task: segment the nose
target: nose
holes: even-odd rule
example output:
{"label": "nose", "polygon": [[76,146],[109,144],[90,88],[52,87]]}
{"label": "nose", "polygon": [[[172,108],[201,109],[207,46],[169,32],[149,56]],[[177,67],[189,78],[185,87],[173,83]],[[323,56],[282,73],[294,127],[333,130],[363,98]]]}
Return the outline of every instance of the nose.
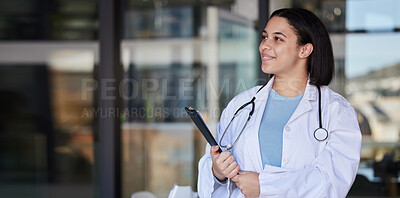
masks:
{"label": "nose", "polygon": [[271,49],[271,45],[268,39],[263,39],[261,43],[260,44],[260,49],[264,50],[265,49]]}

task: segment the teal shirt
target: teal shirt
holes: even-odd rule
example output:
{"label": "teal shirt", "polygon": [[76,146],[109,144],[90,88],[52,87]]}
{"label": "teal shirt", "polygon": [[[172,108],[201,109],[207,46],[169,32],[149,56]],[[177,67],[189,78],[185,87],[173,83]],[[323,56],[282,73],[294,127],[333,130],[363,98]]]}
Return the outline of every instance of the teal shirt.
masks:
{"label": "teal shirt", "polygon": [[294,97],[287,97],[279,95],[275,90],[271,89],[269,95],[263,115],[260,125],[259,132],[259,142],[261,155],[262,159],[263,167],[267,164],[273,166],[281,167],[282,153],[283,133],[283,129],[297,107],[304,93],[298,96]]}

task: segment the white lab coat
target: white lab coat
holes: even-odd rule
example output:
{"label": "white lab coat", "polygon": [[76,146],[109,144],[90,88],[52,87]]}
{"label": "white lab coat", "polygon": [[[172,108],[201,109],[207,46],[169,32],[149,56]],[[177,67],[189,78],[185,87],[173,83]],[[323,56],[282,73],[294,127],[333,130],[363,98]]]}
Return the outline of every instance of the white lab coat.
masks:
{"label": "white lab coat", "polygon": [[[253,96],[256,96],[254,113],[242,135],[231,151],[241,170],[259,172],[260,190],[260,197],[280,197],[284,198],[305,197],[320,198],[324,197],[335,198],[341,198],[346,196],[355,178],[360,160],[361,136],[356,113],[349,103],[341,96],[325,86],[321,88],[322,110],[322,124],[329,132],[328,138],[324,141],[318,141],[314,138],[313,131],[319,127],[318,104],[318,91],[316,87],[308,84],[297,108],[284,128],[283,135],[283,143],[281,167],[267,166],[263,167],[260,153],[258,133],[261,120],[269,93],[274,80],[273,77],[265,87],[256,94],[260,86],[254,87],[237,95],[224,110],[217,128],[217,142],[226,128],[234,113],[241,105],[251,100]],[[232,181],[221,184],[215,181],[212,171],[212,162],[210,154],[210,146],[207,145],[206,152],[199,162],[198,193],[201,198],[210,197],[222,198],[229,196],[228,189],[232,191],[231,197],[245,197]],[[249,105],[237,115],[224,138],[222,144],[232,144],[236,137],[235,133],[241,130],[252,106]]]}

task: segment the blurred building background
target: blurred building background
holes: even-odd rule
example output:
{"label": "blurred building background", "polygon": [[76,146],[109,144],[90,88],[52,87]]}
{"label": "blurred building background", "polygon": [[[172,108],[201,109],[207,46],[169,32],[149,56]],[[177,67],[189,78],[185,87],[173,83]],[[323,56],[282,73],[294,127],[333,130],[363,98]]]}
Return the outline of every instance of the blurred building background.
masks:
{"label": "blurred building background", "polygon": [[[336,76],[330,87],[345,96],[357,110],[363,136],[362,159],[356,180],[348,197],[387,197],[400,196],[398,173],[400,166],[399,140],[400,124],[400,0],[162,0],[123,0],[120,10],[122,17],[120,29],[122,33],[121,60],[123,70],[121,83],[111,86],[112,79],[100,79],[97,74],[99,67],[99,0],[0,0],[0,197],[33,198],[98,197],[100,188],[98,173],[99,137],[97,120],[106,117],[113,117],[120,120],[120,145],[121,153],[119,189],[123,198],[128,198],[136,191],[150,191],[158,197],[166,197],[175,184],[189,186],[196,190],[197,162],[204,153],[205,142],[186,115],[183,108],[190,105],[200,110],[211,129],[215,128],[224,107],[238,93],[264,81],[266,76],[260,73],[259,65],[258,44],[261,36],[259,21],[265,20],[272,11],[285,7],[301,7],[311,10],[321,18],[330,33],[335,55]],[[105,109],[98,105],[99,100],[107,99],[106,91],[119,89],[119,96],[123,101],[123,109]],[[109,86],[107,90],[97,90],[100,85]],[[258,11],[261,5],[266,5],[262,13]]]}

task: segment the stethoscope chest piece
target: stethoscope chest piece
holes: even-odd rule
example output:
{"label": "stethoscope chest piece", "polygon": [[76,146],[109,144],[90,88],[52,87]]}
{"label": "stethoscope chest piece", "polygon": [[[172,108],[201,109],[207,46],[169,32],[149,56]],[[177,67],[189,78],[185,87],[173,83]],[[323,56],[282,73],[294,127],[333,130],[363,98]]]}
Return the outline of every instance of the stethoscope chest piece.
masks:
{"label": "stethoscope chest piece", "polygon": [[314,132],[314,138],[319,141],[323,141],[327,139],[328,137],[328,131],[324,128],[317,128]]}

